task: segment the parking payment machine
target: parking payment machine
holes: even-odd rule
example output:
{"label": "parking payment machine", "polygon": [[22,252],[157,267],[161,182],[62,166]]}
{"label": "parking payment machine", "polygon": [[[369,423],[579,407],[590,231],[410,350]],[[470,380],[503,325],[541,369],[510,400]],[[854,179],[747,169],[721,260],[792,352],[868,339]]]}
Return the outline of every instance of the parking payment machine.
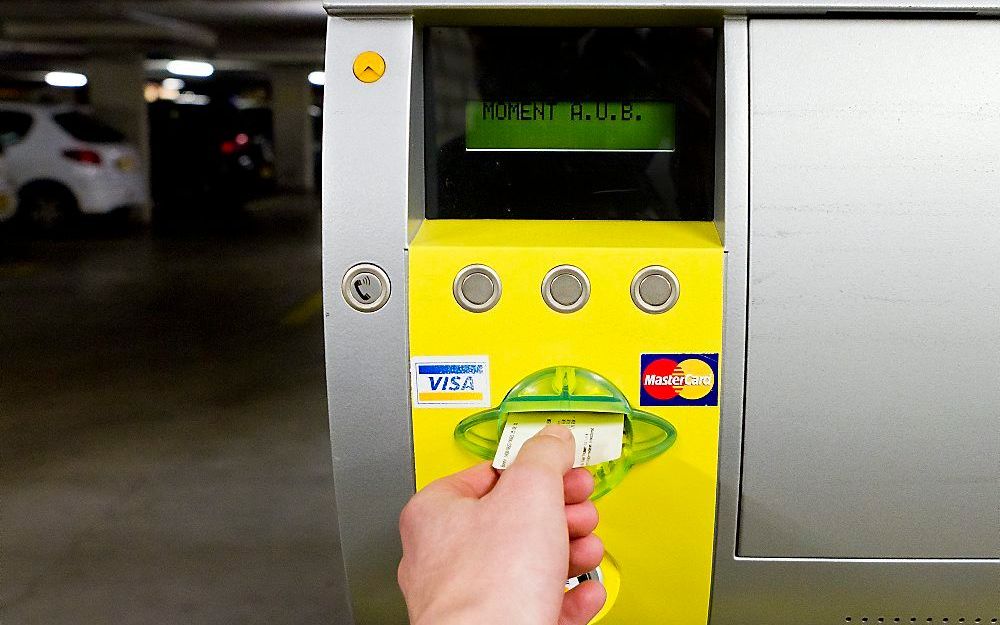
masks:
{"label": "parking payment machine", "polygon": [[1000,615],[1000,286],[1000,211],[994,211],[1000,131],[1000,78],[986,58],[1000,58],[1000,24],[982,16],[912,14],[887,4],[876,17],[788,7],[782,19],[707,0],[685,8],[468,3],[329,5],[323,172],[325,313],[332,443],[344,563],[355,623],[404,623],[406,613],[396,586],[398,513],[416,488],[485,459],[504,469],[527,437],[551,421],[567,424],[578,439],[577,463],[594,473],[605,559],[588,577],[604,583],[609,599],[595,622],[611,624],[996,623]]}

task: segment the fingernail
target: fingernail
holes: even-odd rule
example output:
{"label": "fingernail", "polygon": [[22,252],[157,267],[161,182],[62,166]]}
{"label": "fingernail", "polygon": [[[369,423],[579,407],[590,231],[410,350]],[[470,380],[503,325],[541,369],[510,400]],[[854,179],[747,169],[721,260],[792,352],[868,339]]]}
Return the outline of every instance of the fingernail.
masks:
{"label": "fingernail", "polygon": [[573,436],[570,430],[564,426],[556,424],[551,424],[542,429],[537,435],[540,436],[552,436],[566,441],[573,442]]}

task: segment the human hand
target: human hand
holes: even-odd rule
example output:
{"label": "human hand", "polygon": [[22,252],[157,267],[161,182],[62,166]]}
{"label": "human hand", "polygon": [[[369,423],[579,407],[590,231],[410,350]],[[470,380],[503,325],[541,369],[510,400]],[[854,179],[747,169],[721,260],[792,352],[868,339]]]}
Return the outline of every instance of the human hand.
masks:
{"label": "human hand", "polygon": [[588,499],[594,488],[593,478],[585,468],[572,469],[574,450],[573,435],[564,426],[550,425],[524,444],[513,464],[499,475],[487,462],[431,483],[415,495],[401,513],[400,525],[403,553],[397,576],[408,607],[411,625],[585,625],[598,613],[606,598],[605,588],[597,581],[587,581],[565,593],[564,581],[594,569],[603,558],[603,544],[593,533],[599,520],[594,504]]}

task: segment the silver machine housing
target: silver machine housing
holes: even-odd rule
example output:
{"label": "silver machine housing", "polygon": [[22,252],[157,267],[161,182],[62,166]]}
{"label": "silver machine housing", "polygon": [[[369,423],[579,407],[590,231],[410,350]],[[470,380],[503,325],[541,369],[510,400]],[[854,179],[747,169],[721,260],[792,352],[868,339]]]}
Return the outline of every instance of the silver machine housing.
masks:
{"label": "silver machine housing", "polygon": [[[397,517],[414,488],[407,378],[407,247],[424,213],[422,29],[432,25],[701,25],[719,28],[715,220],[726,251],[721,443],[710,625],[816,625],[904,623],[996,624],[1000,618],[1000,21],[1000,4],[992,2],[834,0],[801,2],[694,0],[676,2],[369,0],[329,2],[323,169],[323,262],[328,385],[336,494],[344,569],[355,624],[405,624],[407,615],[394,576],[400,553]],[[344,273],[363,262],[383,269],[392,292],[378,313],[362,313],[342,296]],[[388,69],[374,90],[349,71],[357,53],[377,49]]]}

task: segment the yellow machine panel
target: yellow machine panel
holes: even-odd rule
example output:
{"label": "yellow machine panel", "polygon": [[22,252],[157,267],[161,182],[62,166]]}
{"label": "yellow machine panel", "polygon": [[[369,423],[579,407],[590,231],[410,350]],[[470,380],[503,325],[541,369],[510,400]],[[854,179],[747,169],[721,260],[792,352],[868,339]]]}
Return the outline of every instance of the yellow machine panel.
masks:
{"label": "yellow machine panel", "polygon": [[[597,501],[601,521],[597,532],[605,543],[610,564],[609,604],[599,621],[608,625],[693,625],[707,622],[714,537],[719,411],[716,399],[706,405],[644,405],[640,390],[643,383],[642,354],[719,354],[721,350],[723,251],[714,224],[707,222],[426,220],[421,226],[409,250],[409,316],[410,355],[417,361],[475,360],[484,363],[489,392],[481,397],[475,389],[452,388],[456,402],[478,401],[496,407],[509,389],[531,373],[549,367],[567,365],[585,368],[604,376],[623,392],[630,404],[668,420],[677,430],[677,442],[661,456],[633,468],[616,487]],[[445,397],[441,403],[413,401],[412,418],[416,487],[481,461],[456,443],[453,432],[458,422],[482,408],[450,406],[445,395],[427,394],[430,399]],[[680,285],[677,303],[662,315],[645,312],[635,305],[629,291],[635,274],[653,264],[669,268]],[[591,285],[589,299],[581,309],[568,313],[555,311],[541,298],[542,282],[548,272],[561,264],[580,268]],[[452,291],[456,277],[466,266],[479,264],[494,269],[502,289],[494,307],[484,312],[470,312],[459,305]],[[717,398],[718,374],[711,381]]]}

